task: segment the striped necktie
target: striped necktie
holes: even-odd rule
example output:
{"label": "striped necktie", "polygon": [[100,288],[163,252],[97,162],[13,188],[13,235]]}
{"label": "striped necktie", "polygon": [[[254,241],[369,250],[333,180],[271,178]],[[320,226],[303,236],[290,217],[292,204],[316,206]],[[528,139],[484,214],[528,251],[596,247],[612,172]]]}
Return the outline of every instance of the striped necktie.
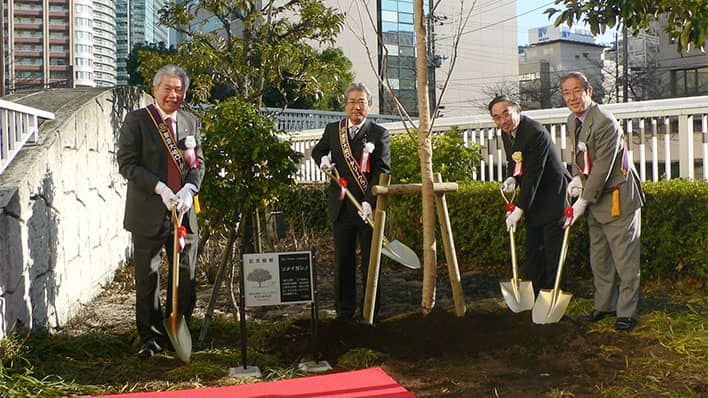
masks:
{"label": "striped necktie", "polygon": [[[170,189],[176,194],[182,187],[182,177],[180,172],[171,155],[167,157],[168,166],[167,164],[167,184]],[[170,135],[176,144],[176,136],[174,132],[173,123],[173,119],[169,117],[165,118],[165,122],[168,128]]]}

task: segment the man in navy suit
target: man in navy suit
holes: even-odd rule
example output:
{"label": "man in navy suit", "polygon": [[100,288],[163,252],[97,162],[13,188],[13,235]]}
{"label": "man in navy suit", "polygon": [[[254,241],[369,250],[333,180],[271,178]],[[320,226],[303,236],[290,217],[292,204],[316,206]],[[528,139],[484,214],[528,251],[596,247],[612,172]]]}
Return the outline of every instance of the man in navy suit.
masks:
{"label": "man in navy suit", "polygon": [[[164,349],[168,342],[163,324],[163,315],[160,304],[159,273],[161,250],[164,246],[171,265],[174,235],[170,212],[174,204],[179,211],[187,211],[182,223],[187,232],[180,258],[178,310],[188,321],[196,303],[196,289],[195,268],[197,249],[198,226],[196,213],[193,207],[194,196],[198,193],[204,176],[205,166],[200,141],[199,120],[189,112],[180,109],[189,86],[189,78],[183,69],[174,65],[166,65],[157,72],[153,81],[155,103],[128,113],[121,128],[117,156],[120,174],[128,180],[124,227],[132,233],[134,252],[136,295],[136,323],[141,342],[139,356],[150,357]],[[171,301],[167,300],[166,313],[171,313]],[[172,295],[171,284],[168,290],[168,298]]]}
{"label": "man in navy suit", "polygon": [[361,204],[364,209],[364,214],[359,214],[355,206],[342,196],[339,184],[331,181],[328,191],[328,215],[333,224],[335,251],[335,307],[338,319],[352,319],[356,310],[356,245],[357,239],[361,250],[361,282],[366,287],[370,249],[373,231],[363,220],[372,215],[372,210],[376,205],[376,199],[371,190],[372,186],[378,183],[381,173],[390,173],[390,149],[389,132],[382,126],[366,119],[372,104],[371,91],[363,84],[357,83],[349,86],[345,93],[347,118],[327,125],[321,138],[312,151],[312,157],[320,167],[330,170],[336,168],[350,191]]}
{"label": "man in navy suit", "polygon": [[541,124],[526,116],[520,114],[520,104],[506,96],[497,96],[489,104],[488,109],[498,128],[502,130],[502,138],[507,160],[507,178],[502,185],[503,192],[512,193],[519,186],[519,195],[515,202],[515,209],[505,216],[507,230],[515,230],[519,221],[525,216],[526,231],[525,273],[532,282],[536,294],[542,289],[553,289],[562,245],[566,186],[571,177],[561,162],[557,151],[554,147],[549,133]]}

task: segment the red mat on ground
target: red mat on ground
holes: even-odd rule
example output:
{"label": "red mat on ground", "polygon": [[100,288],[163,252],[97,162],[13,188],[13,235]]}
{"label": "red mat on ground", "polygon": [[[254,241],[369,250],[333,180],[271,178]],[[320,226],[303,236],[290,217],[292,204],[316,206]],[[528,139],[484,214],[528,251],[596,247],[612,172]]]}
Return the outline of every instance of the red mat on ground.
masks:
{"label": "red mat on ground", "polygon": [[387,398],[415,398],[415,395],[409,392],[392,378],[380,367],[375,367],[362,370],[307,377],[296,378],[278,381],[219,387],[159,392],[148,392],[111,395],[105,397],[148,398],[221,398],[227,397],[250,398],[307,398],[311,397],[320,398],[359,398],[364,397]]}

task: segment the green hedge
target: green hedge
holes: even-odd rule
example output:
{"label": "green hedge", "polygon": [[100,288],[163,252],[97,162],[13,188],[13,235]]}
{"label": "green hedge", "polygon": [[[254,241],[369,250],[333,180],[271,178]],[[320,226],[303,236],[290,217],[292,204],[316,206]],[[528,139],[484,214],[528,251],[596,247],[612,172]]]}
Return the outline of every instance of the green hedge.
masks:
{"label": "green hedge", "polygon": [[[705,285],[708,280],[708,182],[677,180],[643,183],[648,202],[642,210],[641,252],[643,278],[693,278]],[[503,221],[504,211],[504,202],[499,192],[499,183],[466,182],[460,184],[459,191],[446,196],[459,263],[466,266],[479,267],[506,267],[510,264],[509,237]],[[297,224],[296,231],[305,227],[316,230],[328,228],[329,224],[326,218],[326,201],[322,185],[297,186],[291,196],[280,201],[289,223]],[[416,196],[390,197],[386,231],[388,237],[398,239],[419,252],[422,245],[422,226],[420,220],[420,197]],[[585,222],[578,222],[572,227],[569,239],[569,249],[565,267],[572,274],[589,274],[589,251],[587,226]],[[516,235],[519,260],[523,261],[525,231],[522,223]],[[438,238],[438,256],[443,259],[442,241]]]}

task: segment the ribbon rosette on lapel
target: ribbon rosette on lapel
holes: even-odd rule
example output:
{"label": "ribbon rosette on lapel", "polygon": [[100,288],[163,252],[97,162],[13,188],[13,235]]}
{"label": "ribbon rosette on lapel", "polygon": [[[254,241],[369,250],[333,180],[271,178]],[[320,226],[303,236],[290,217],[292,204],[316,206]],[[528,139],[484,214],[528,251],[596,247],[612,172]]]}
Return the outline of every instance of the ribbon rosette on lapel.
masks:
{"label": "ribbon rosette on lapel", "polygon": [[581,173],[587,176],[589,174],[591,167],[591,163],[589,153],[587,146],[585,142],[579,142],[577,146],[577,152],[582,153],[583,159],[583,163],[580,169]]}
{"label": "ribbon rosette on lapel", "polygon": [[187,165],[190,168],[194,168],[198,167],[199,163],[196,154],[196,141],[194,136],[190,135],[185,138],[185,148],[186,148],[184,152]]}
{"label": "ribbon rosette on lapel", "polygon": [[374,152],[375,146],[372,142],[366,142],[362,151],[362,152],[359,164],[360,164],[360,172],[365,173],[370,172],[370,154]]}
{"label": "ribbon rosette on lapel", "polygon": [[514,160],[515,164],[514,169],[512,175],[515,176],[522,176],[523,174],[523,157],[521,152],[517,151],[512,154],[512,160]]}

